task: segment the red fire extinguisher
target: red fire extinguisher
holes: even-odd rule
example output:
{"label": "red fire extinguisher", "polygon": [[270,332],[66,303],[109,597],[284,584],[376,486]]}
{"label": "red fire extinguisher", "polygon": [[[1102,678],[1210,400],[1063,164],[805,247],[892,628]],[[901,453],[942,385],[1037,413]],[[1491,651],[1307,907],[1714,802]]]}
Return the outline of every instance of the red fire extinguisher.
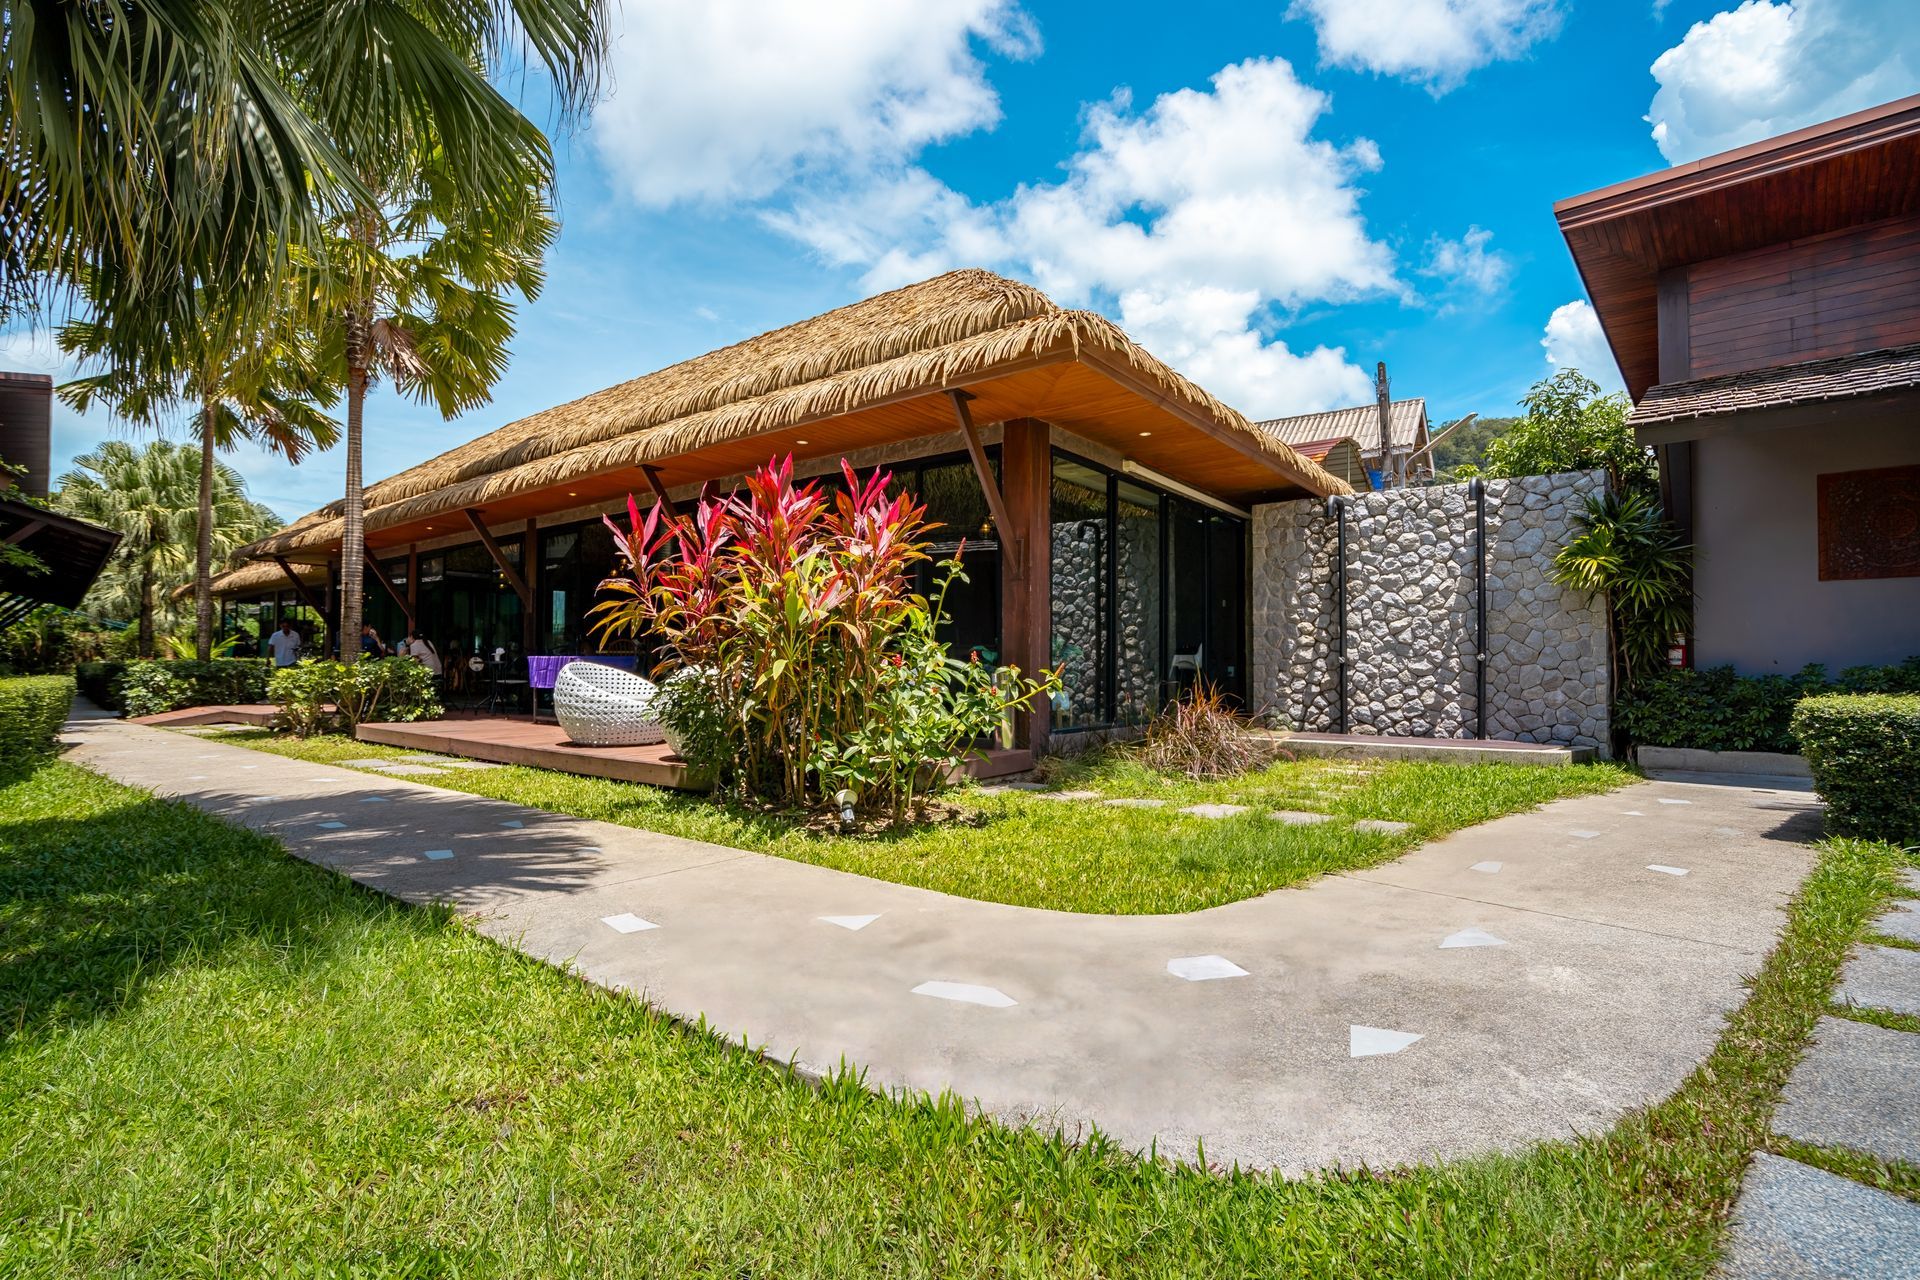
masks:
{"label": "red fire extinguisher", "polygon": [[1668,647],[1667,659],[1670,666],[1676,668],[1688,668],[1691,664],[1690,647],[1686,633],[1681,633],[1673,638]]}

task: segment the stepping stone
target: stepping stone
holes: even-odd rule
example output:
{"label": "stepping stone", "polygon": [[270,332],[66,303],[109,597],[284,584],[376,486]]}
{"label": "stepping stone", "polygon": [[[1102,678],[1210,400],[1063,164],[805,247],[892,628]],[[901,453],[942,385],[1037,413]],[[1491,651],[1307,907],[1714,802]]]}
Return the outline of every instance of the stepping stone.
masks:
{"label": "stepping stone", "polygon": [[1684,877],[1690,873],[1687,869],[1661,864],[1648,864],[1646,870],[1675,877]]}
{"label": "stepping stone", "polygon": [[879,918],[881,913],[862,915],[841,915],[816,917],[822,921],[852,931],[860,931]]}
{"label": "stepping stone", "polygon": [[402,762],[384,758],[360,758],[340,762],[346,766],[361,768],[372,768],[388,766]]}
{"label": "stepping stone", "polygon": [[1171,959],[1167,964],[1167,971],[1174,976],[1190,981],[1202,981],[1247,976],[1248,972],[1233,962],[1216,954]]}
{"label": "stepping stone", "polygon": [[1141,798],[1116,798],[1104,800],[1104,804],[1113,807],[1139,809],[1148,809],[1164,807],[1167,802],[1161,799]]}
{"label": "stepping stone", "polygon": [[1064,791],[1037,793],[1033,798],[1037,799],[1055,801],[1079,801],[1099,798],[1100,792],[1089,790],[1069,790]]}
{"label": "stepping stone", "polygon": [[1267,815],[1269,819],[1291,825],[1312,825],[1332,821],[1332,815],[1308,811],[1286,810],[1275,810]]}
{"label": "stepping stone", "polygon": [[452,849],[436,849],[425,851],[422,856],[427,860],[434,861],[451,860],[454,856]]}
{"label": "stepping stone", "polygon": [[469,770],[486,770],[505,767],[495,762],[459,759],[441,761],[441,767],[446,768]]}
{"label": "stepping stone", "polygon": [[1866,946],[1846,965],[1841,983],[1833,998],[1837,1004],[1885,1010],[1890,1012],[1920,1016],[1920,951],[1880,946]]}
{"label": "stepping stone", "polygon": [[1567,834],[1575,838],[1583,839],[1583,840],[1596,838],[1602,834],[1601,832],[1587,829],[1572,829]]}
{"label": "stepping stone", "polygon": [[979,788],[980,792],[986,794],[1003,794],[1011,792],[1036,792],[1046,790],[1047,784],[1023,781],[1016,781],[983,786]]}
{"label": "stepping stone", "polygon": [[1900,877],[1905,885],[1916,895],[1920,895],[1920,868],[1906,868],[1901,871]]}
{"label": "stepping stone", "polygon": [[1824,1277],[1833,1280],[1913,1280],[1920,1275],[1920,1204],[1763,1151],[1755,1154],[1733,1214],[1717,1273],[1724,1280],[1780,1280],[1793,1277]]}
{"label": "stepping stone", "polygon": [[393,764],[379,767],[379,771],[386,774],[410,776],[423,775],[442,776],[443,770],[415,764]]}
{"label": "stepping stone", "polygon": [[1421,1034],[1350,1024],[1349,1058],[1357,1058],[1395,1054],[1424,1038]]}
{"label": "stepping stone", "polygon": [[602,923],[622,934],[629,934],[658,928],[658,925],[629,912],[602,918]]}
{"label": "stepping stone", "polygon": [[926,981],[912,989],[911,993],[940,999],[995,1008],[1014,1007],[1018,1002],[996,988],[971,984],[942,981]]}
{"label": "stepping stone", "polygon": [[1503,868],[1503,863],[1499,861],[1482,861],[1471,865],[1469,870],[1488,874],[1498,874]]}
{"label": "stepping stone", "polygon": [[343,829],[348,825],[340,821],[325,821],[315,824],[319,829],[326,830],[336,830]]}
{"label": "stepping stone", "polygon": [[1372,833],[1387,834],[1397,834],[1412,830],[1412,823],[1387,820],[1363,819],[1352,824],[1356,830]]}
{"label": "stepping stone", "polygon": [[1214,820],[1235,816],[1249,811],[1249,806],[1214,803],[1204,803],[1183,807],[1179,812]]}
{"label": "stepping stone", "polygon": [[1470,927],[1447,936],[1439,945],[1439,949],[1471,948],[1478,947],[1497,947],[1507,945],[1506,941],[1476,927]]}
{"label": "stepping stone", "polygon": [[1914,904],[1902,902],[1895,905],[1893,909],[1878,917],[1871,927],[1876,931],[1905,941],[1920,943],[1920,910],[1916,910]]}
{"label": "stepping stone", "polygon": [[1773,1120],[1775,1133],[1816,1145],[1849,1147],[1885,1158],[1920,1163],[1920,1035],[1834,1017],[1822,1017],[1817,1025],[1814,1042],[1790,1077]]}

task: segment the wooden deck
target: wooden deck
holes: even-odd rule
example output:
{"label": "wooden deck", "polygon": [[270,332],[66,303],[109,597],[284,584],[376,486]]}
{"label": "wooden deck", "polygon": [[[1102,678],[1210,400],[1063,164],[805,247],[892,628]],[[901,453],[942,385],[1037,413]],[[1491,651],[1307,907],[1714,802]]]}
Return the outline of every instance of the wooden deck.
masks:
{"label": "wooden deck", "polygon": [[[705,786],[667,746],[587,747],[571,744],[561,726],[519,718],[493,717],[437,720],[408,723],[370,723],[359,726],[355,737],[366,742],[507,764],[546,768],[568,773],[687,790],[705,790]],[[1032,754],[1024,750],[994,750],[971,762],[965,773],[984,779],[1023,772],[1032,767]]]}
{"label": "wooden deck", "polygon": [[129,718],[131,723],[173,729],[210,725],[233,724],[268,727],[280,708],[270,704],[236,704],[189,707],[152,715]]}

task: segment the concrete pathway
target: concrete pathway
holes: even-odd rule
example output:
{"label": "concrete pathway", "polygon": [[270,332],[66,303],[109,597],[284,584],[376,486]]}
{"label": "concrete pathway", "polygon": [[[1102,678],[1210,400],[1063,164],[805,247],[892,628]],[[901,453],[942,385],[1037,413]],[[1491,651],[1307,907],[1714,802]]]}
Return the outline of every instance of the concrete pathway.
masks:
{"label": "concrete pathway", "polygon": [[1606,1128],[1627,1108],[1668,1095],[1709,1049],[1782,923],[1782,907],[1810,865],[1818,808],[1808,793],[1749,777],[1739,787],[1652,783],[1498,820],[1424,847],[1388,865],[1192,914],[1144,918],[1073,915],[982,903],[738,850],[598,823],[121,723],[71,724],[75,762],[275,835],[295,854],[408,901],[446,900],[473,914],[480,931],[689,1020],[702,1014],[719,1030],[814,1072],[851,1062],[877,1087],[955,1091],[999,1117],[1080,1131],[1092,1123],[1129,1147],[1189,1158],[1202,1142],[1209,1161],[1300,1172],[1335,1164],[1382,1166],[1465,1155]]}

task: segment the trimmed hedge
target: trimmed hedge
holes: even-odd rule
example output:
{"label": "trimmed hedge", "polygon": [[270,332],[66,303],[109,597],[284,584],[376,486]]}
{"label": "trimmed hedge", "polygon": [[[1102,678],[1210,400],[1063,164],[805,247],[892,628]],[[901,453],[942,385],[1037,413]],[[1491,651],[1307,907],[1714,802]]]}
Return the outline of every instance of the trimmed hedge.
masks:
{"label": "trimmed hedge", "polygon": [[1667,668],[1641,679],[1618,699],[1615,710],[1616,724],[1635,745],[1726,751],[1798,752],[1799,744],[1792,724],[1795,706],[1806,697],[1831,693],[1920,693],[1920,656],[1892,666],[1846,668],[1835,680],[1822,665],[1812,664],[1793,675],[1741,676],[1730,665],[1696,670]]}
{"label": "trimmed hedge", "polygon": [[263,658],[216,658],[204,663],[194,660],[142,660],[124,663],[106,662],[81,664],[76,673],[80,690],[98,705],[133,716],[149,715],[191,706],[265,703],[271,665]]}
{"label": "trimmed hedge", "polygon": [[69,714],[75,694],[75,681],[69,676],[32,676],[0,680],[0,769],[8,769],[52,751],[59,731]]}
{"label": "trimmed hedge", "polygon": [[1793,728],[1814,776],[1816,790],[1828,804],[1827,825],[1836,833],[1920,846],[1920,696],[1879,694],[1813,696],[1802,701],[1793,715]]}
{"label": "trimmed hedge", "polygon": [[279,708],[277,726],[303,737],[336,728],[351,732],[360,723],[371,721],[407,722],[437,718],[443,713],[438,694],[439,678],[413,658],[393,657],[382,659],[363,658],[351,666],[332,660],[306,660],[272,672],[271,699]]}

